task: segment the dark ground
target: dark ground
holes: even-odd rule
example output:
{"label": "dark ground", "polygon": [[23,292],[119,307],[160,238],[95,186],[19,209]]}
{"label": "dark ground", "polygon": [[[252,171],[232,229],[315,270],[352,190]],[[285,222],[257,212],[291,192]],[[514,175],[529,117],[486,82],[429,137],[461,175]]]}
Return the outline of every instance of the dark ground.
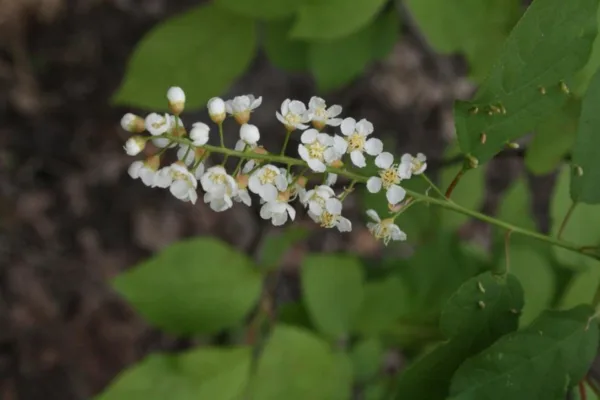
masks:
{"label": "dark ground", "polygon": [[[119,128],[119,119],[126,110],[110,107],[107,100],[120,83],[128,56],[139,38],[158,21],[199,1],[135,0],[0,0],[0,400],[81,400],[99,392],[116,373],[152,350],[177,348],[181,341],[149,329],[109,288],[106,280],[167,244],[185,236],[211,234],[253,253],[268,230],[259,220],[257,212],[239,207],[217,216],[201,203],[195,206],[175,200],[165,191],[151,190],[125,175],[131,159],[121,151],[125,135]],[[438,160],[445,142],[452,137],[451,102],[456,97],[468,97],[472,89],[460,75],[464,72],[459,59],[432,57],[409,26],[391,57],[346,89],[326,97],[329,103],[343,104],[347,114],[370,119],[380,132],[393,132],[404,151],[421,151]],[[280,127],[272,114],[286,96],[306,100],[315,92],[307,76],[290,76],[274,69],[259,55],[250,72],[225,96],[249,93],[264,96],[264,102],[254,119],[265,133]],[[360,229],[345,237],[317,230],[305,248],[332,250],[350,248],[364,252],[377,252],[377,248]],[[490,181],[496,190],[506,185],[506,171],[519,171],[519,161],[504,158]],[[274,133],[269,140],[277,145],[283,140]],[[545,212],[542,202],[536,209]]]}

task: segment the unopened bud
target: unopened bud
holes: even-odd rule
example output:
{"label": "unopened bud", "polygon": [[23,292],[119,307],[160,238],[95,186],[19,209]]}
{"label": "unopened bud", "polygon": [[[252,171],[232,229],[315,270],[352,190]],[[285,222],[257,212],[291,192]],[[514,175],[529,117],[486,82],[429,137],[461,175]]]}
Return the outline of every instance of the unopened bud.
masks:
{"label": "unopened bud", "polygon": [[169,107],[172,113],[177,116],[182,113],[185,107],[185,101],[186,99],[184,91],[179,87],[170,87],[167,93],[167,98],[169,103]]}
{"label": "unopened bud", "polygon": [[471,155],[472,154],[467,154],[465,160],[465,166],[468,168],[474,169],[478,167],[479,163],[478,159]]}
{"label": "unopened bud", "polygon": [[259,130],[255,125],[249,124],[243,124],[240,129],[240,137],[246,144],[253,145],[257,143],[260,138],[260,134]]}
{"label": "unopened bud", "polygon": [[189,137],[192,141],[194,146],[203,146],[208,142],[209,138],[209,134],[210,128],[207,124],[200,122],[195,122],[189,134]]}
{"label": "unopened bud", "polygon": [[145,148],[146,140],[144,137],[140,136],[134,136],[129,139],[125,142],[124,149],[128,155],[133,156],[137,155],[138,154]]}
{"label": "unopened bud", "polygon": [[127,113],[122,117],[121,122],[121,127],[125,130],[132,133],[142,133],[145,129],[145,120],[140,117],[136,115],[131,113]]}
{"label": "unopened bud", "polygon": [[208,102],[207,108],[208,108],[209,115],[212,121],[218,124],[222,123],[226,117],[226,111],[225,102],[221,98],[217,97],[212,97]]}
{"label": "unopened bud", "polygon": [[560,81],[560,83],[559,85],[562,92],[566,94],[570,94],[570,90],[564,81]]}

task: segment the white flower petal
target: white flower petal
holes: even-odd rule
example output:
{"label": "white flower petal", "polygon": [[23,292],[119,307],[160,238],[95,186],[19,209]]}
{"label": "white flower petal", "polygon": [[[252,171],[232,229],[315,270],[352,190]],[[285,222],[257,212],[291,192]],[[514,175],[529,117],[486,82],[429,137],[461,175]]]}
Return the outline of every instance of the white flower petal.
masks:
{"label": "white flower petal", "polygon": [[349,232],[352,230],[352,226],[351,222],[346,218],[344,217],[339,217],[339,218],[336,224],[337,227],[340,232]]}
{"label": "white flower petal", "polygon": [[382,186],[382,182],[381,178],[377,177],[370,177],[367,182],[366,185],[367,188],[370,193],[377,193],[381,190]]}
{"label": "white flower petal", "polygon": [[317,172],[323,172],[327,169],[324,163],[318,160],[313,158],[309,158],[307,161],[308,166],[314,171]]}
{"label": "white flower petal", "polygon": [[391,185],[393,186],[389,187],[386,193],[386,197],[388,201],[390,204],[395,205],[405,199],[406,193],[405,189],[397,185]]}
{"label": "white flower petal", "polygon": [[326,200],[326,210],[330,213],[334,215],[340,215],[342,211],[342,205],[341,201],[336,198],[330,198]]}
{"label": "white flower petal", "polygon": [[350,152],[350,156],[352,161],[354,165],[360,168],[362,168],[366,166],[366,161],[364,156],[362,152],[357,150]]}
{"label": "white flower petal", "polygon": [[370,209],[366,211],[367,215],[373,220],[379,223],[381,220],[376,211],[372,209]]}
{"label": "white flower petal", "polygon": [[335,150],[341,154],[342,154],[346,153],[348,146],[348,144],[346,140],[342,137],[338,135],[335,135],[333,139],[333,146]]}
{"label": "white flower petal", "polygon": [[302,134],[300,139],[302,143],[306,144],[310,144],[314,142],[317,138],[319,133],[316,129],[309,129],[305,131]]}
{"label": "white flower petal", "polygon": [[374,128],[372,123],[365,119],[362,119],[357,123],[355,128],[357,132],[364,136],[368,136],[370,134],[374,131]]}
{"label": "white flower petal", "polygon": [[[333,105],[327,109],[327,116],[332,119],[335,117],[337,117],[342,111],[342,107],[339,105]],[[341,124],[342,119],[339,119]],[[330,123],[329,123],[330,125],[332,124]],[[333,125],[336,126],[338,125]]]}
{"label": "white flower petal", "polygon": [[376,138],[371,138],[366,141],[365,146],[365,150],[368,154],[372,156],[376,156],[380,154],[383,150],[383,144],[381,140]]}
{"label": "white flower petal", "polygon": [[352,135],[355,131],[356,122],[354,118],[348,117],[342,121],[340,128],[342,132],[345,136],[348,136]]}
{"label": "white flower petal", "polygon": [[380,168],[382,169],[386,169],[390,168],[394,161],[394,158],[392,154],[388,152],[381,152],[375,159],[375,165]]}
{"label": "white flower petal", "polygon": [[128,170],[128,173],[131,178],[136,179],[140,177],[140,171],[144,166],[144,162],[140,161],[135,161],[129,166]]}
{"label": "white flower petal", "polygon": [[278,191],[276,187],[273,185],[269,184],[262,186],[262,190],[260,194],[261,198],[268,202],[274,201],[276,200],[278,195]]}

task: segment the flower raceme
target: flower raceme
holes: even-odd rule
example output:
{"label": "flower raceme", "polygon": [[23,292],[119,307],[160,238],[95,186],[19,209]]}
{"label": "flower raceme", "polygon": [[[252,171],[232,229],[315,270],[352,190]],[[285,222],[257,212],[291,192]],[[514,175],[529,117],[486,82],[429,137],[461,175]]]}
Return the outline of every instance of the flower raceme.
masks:
{"label": "flower raceme", "polygon": [[[427,166],[425,154],[419,153],[415,156],[406,153],[395,163],[392,153],[383,151],[383,144],[380,139],[369,137],[374,131],[373,124],[365,119],[339,118],[343,108],[338,105],[327,106],[325,100],[315,96],[311,98],[307,106],[299,100],[285,99],[275,116],[282,123],[286,136],[286,144],[278,157],[260,145],[261,133],[258,127],[250,123],[251,115],[262,103],[262,97],[243,95],[227,101],[217,97],[210,99],[207,105],[210,118],[218,127],[221,146],[210,146],[211,127],[203,122],[194,122],[188,132],[180,116],[185,107],[185,94],[181,88],[173,87],[167,91],[168,106],[174,115],[151,113],[144,118],[128,113],[121,118],[121,127],[134,135],[124,145],[125,153],[134,156],[143,151],[148,140],[160,149],[145,160],[134,161],[127,171],[133,179],[139,179],[148,187],[168,188],[174,197],[193,204],[198,200],[198,185],[203,191],[202,200],[217,212],[226,211],[237,202],[251,207],[254,193],[260,205],[260,216],[277,227],[296,217],[295,199],[314,222],[325,228],[335,228],[342,232],[352,231],[352,222],[342,215],[344,201],[357,182],[365,182],[368,192],[377,193],[383,189],[391,212],[389,217],[381,218],[374,210],[368,210],[367,215],[373,221],[366,224],[369,231],[386,245],[392,240],[406,240],[406,235],[394,222],[411,201],[402,186],[402,182],[424,172]],[[379,169],[378,175],[353,180],[348,188],[337,194],[332,187],[339,175],[360,176],[345,169],[345,163],[360,169],[364,168],[371,162]],[[223,145],[223,124],[229,115],[239,126],[239,138],[232,150]],[[300,159],[285,157],[285,149],[289,136],[298,130]],[[176,147],[177,161],[161,168],[161,159],[166,151]],[[227,156],[221,165],[209,164],[212,153],[219,153]],[[234,170],[228,172],[225,162],[230,155],[239,159]],[[306,187],[315,174],[322,174],[322,183],[310,188]],[[341,130],[339,134],[330,131],[337,127]],[[146,130],[150,135],[141,136]]]}

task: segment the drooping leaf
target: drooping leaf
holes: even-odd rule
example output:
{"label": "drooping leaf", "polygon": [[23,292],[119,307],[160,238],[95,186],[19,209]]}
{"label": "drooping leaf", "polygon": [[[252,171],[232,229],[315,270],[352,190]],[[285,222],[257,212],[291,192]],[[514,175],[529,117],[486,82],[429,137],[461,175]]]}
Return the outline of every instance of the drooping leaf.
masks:
{"label": "drooping leaf", "polygon": [[272,21],[265,24],[264,37],[263,45],[267,56],[272,63],[279,68],[293,72],[303,71],[308,69],[308,55],[309,43],[305,41],[294,39],[289,36],[292,21],[289,19]]}
{"label": "drooping leaf", "polygon": [[586,93],[583,99],[580,117],[574,146],[572,156],[572,162],[575,167],[572,171],[570,192],[573,201],[591,204],[600,204],[600,135],[597,134],[600,129],[600,114],[597,109],[600,99],[600,69],[593,77]]}
{"label": "drooping leaf", "polygon": [[201,5],[160,24],[149,32],[138,45],[129,61],[125,77],[113,100],[116,104],[127,105],[156,110],[167,110],[166,90],[172,86],[180,86],[186,91],[186,110],[202,108],[209,99],[222,93],[245,71],[254,55],[256,42],[255,20],[234,14],[214,5]]}
{"label": "drooping leaf", "polygon": [[352,361],[355,380],[360,383],[367,382],[375,376],[381,368],[384,351],[383,345],[379,339],[373,338],[358,341],[351,349],[350,356]]}
{"label": "drooping leaf", "polygon": [[302,263],[301,278],[304,301],[315,325],[319,331],[336,339],[349,332],[354,323],[360,308],[364,295],[362,267],[356,258],[350,256],[336,255],[308,255]]}
{"label": "drooping leaf", "polygon": [[286,228],[284,232],[273,235],[266,239],[262,249],[262,257],[261,264],[266,268],[272,268],[277,266],[287,251],[295,244],[303,240],[308,236],[309,232],[307,229],[297,226],[291,226]]}
{"label": "drooping leaf", "polygon": [[575,141],[578,120],[581,108],[581,104],[580,100],[574,98],[570,98],[565,105],[540,123],[535,130],[533,139],[528,146],[526,151],[525,162],[526,167],[534,174],[539,175],[548,174],[561,164],[564,158],[570,151]]}
{"label": "drooping leaf", "polygon": [[[578,204],[575,208],[570,217],[561,236],[562,239],[583,246],[592,246],[600,244],[600,205],[596,205]],[[569,168],[565,166],[562,170],[557,178],[551,202],[551,215],[552,227],[551,231],[553,235],[557,235],[564,219],[572,203],[569,192],[570,173]],[[557,259],[563,265],[578,270],[589,268],[599,268],[600,262],[582,254],[558,247],[557,245],[552,247]]]}
{"label": "drooping leaf", "polygon": [[564,309],[569,309],[581,304],[592,304],[600,284],[600,264],[590,268],[585,271],[575,273],[568,285],[560,300],[559,308]]}
{"label": "drooping leaf", "polygon": [[479,354],[465,362],[456,373],[452,381],[451,400],[484,399],[518,399],[561,400],[565,398],[567,388],[576,384],[583,378],[596,354],[598,343],[598,326],[596,321],[588,321],[593,314],[593,308],[586,306],[582,306],[566,311],[547,311],[529,327],[521,331],[507,335]]}
{"label": "drooping leaf", "polygon": [[248,258],[229,246],[213,238],[198,238],[180,242],[170,246],[156,256],[121,274],[114,281],[114,287],[151,323],[169,332],[183,334],[213,333],[240,323],[256,302],[261,292],[261,278]]}
{"label": "drooping leaf", "polygon": [[348,370],[349,360],[344,360],[344,354],[335,354],[326,342],[309,332],[299,328],[282,325],[278,325],[274,329],[258,362],[256,373],[250,385],[250,398],[264,400],[303,400],[307,399],[320,400],[345,400],[350,397],[351,383],[351,374]]}
{"label": "drooping leaf", "polygon": [[[456,129],[462,151],[478,159],[481,164],[503,149],[507,141],[511,141],[534,129],[539,123],[562,107],[567,97],[560,82],[570,83],[573,77],[587,62],[597,30],[596,14],[599,0],[577,0],[566,2],[562,0],[536,0],[527,10],[506,41],[488,76],[479,89],[473,101],[456,103],[454,112]],[[486,133],[486,141],[481,140],[482,133]]]}
{"label": "drooping leaf", "polygon": [[438,51],[444,53],[463,52],[467,57],[471,70],[471,74],[479,80],[483,78],[491,66],[491,63],[498,54],[504,41],[519,17],[521,5],[518,0],[468,0],[455,3],[443,0],[407,0],[406,5],[431,44]]}
{"label": "drooping leaf", "polygon": [[119,375],[111,385],[95,398],[98,400],[161,400],[165,399],[180,400],[208,399],[219,400],[237,400],[242,395],[250,377],[251,353],[251,348],[224,349],[220,348],[202,348],[175,355],[151,355]]}
{"label": "drooping leaf", "polygon": [[292,36],[297,38],[308,39],[338,39],[353,33],[366,26],[369,22],[373,20],[386,3],[386,0],[355,0],[351,1],[343,0],[321,0],[319,1],[307,1],[303,2],[298,11],[297,19],[292,31]]}
{"label": "drooping leaf", "polygon": [[410,398],[412,400],[442,400],[446,398],[452,376],[462,362],[468,357],[481,351],[503,335],[515,330],[518,324],[518,317],[523,304],[523,294],[519,282],[511,275],[500,277],[487,272],[465,282],[448,301],[442,313],[440,324],[443,332],[450,337],[449,341],[439,346],[411,365],[400,377],[396,390],[396,399]]}
{"label": "drooping leaf", "polygon": [[360,307],[354,330],[362,335],[373,336],[382,332],[409,311],[408,291],[404,282],[397,276],[391,275],[384,279],[366,283],[364,290],[364,299]]}
{"label": "drooping leaf", "polygon": [[293,15],[301,5],[301,2],[297,0],[215,0],[215,3],[223,8],[248,18],[267,20],[280,19]]}

